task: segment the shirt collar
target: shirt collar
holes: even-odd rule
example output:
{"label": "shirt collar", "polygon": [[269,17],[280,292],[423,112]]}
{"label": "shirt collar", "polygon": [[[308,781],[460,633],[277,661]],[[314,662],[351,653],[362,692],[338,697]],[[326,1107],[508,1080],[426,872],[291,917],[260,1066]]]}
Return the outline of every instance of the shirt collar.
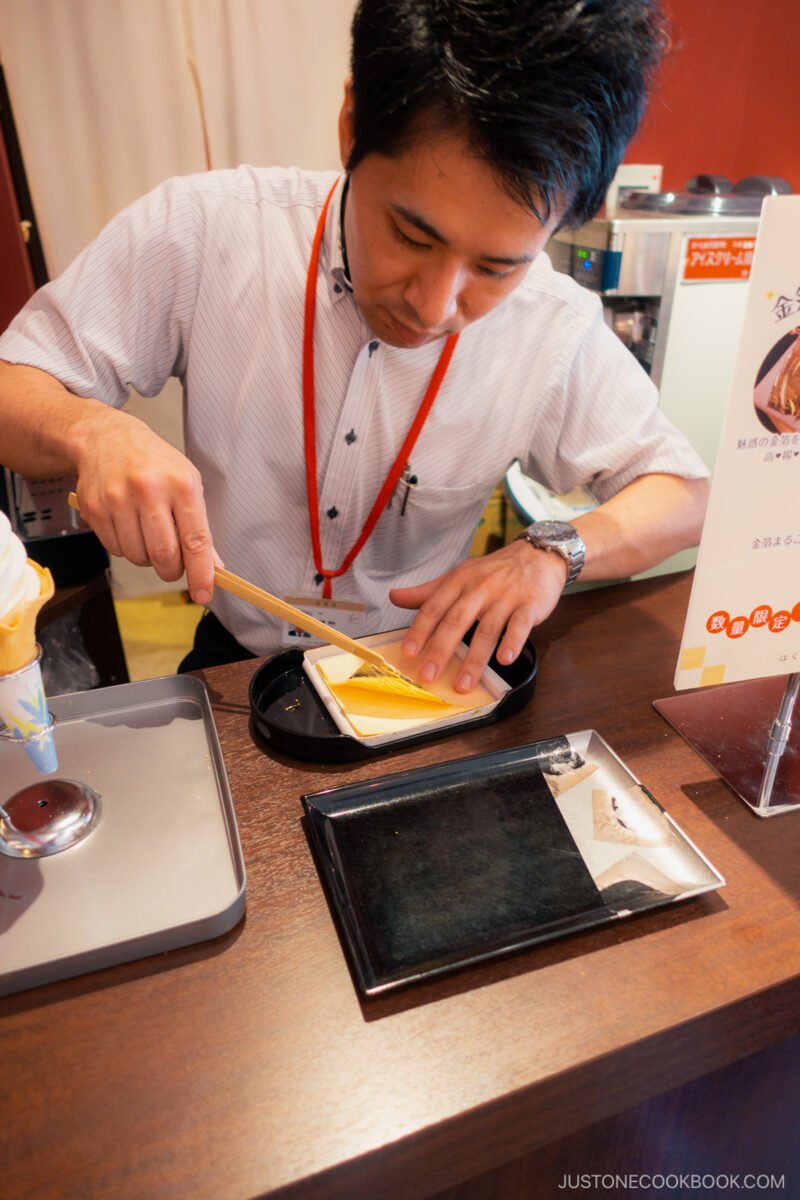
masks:
{"label": "shirt collar", "polygon": [[352,295],[352,286],[346,272],[342,241],[341,223],[342,213],[342,202],[345,192],[347,176],[343,174],[337,183],[326,219],[324,234],[324,245],[327,257],[327,273],[333,301],[338,302],[348,295]]}

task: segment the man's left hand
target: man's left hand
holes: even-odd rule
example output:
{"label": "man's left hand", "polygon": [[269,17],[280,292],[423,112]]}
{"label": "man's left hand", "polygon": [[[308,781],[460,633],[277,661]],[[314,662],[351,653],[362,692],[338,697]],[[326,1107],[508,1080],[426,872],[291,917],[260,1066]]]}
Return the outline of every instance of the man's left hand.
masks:
{"label": "man's left hand", "polygon": [[476,686],[496,647],[498,662],[508,665],[518,657],[532,628],[546,618],[556,606],[567,578],[567,564],[561,555],[532,547],[529,543],[520,540],[485,556],[468,559],[434,580],[412,587],[391,589],[389,600],[398,607],[419,609],[402,644],[403,654],[418,659],[420,680],[430,683],[438,679],[464,635],[476,621],[477,627],[454,685],[457,691],[466,693]]}
{"label": "man's left hand", "polygon": [[[496,657],[504,665],[517,658],[532,627],[543,621],[555,609],[567,577],[567,564],[560,554],[536,548],[525,541],[516,541],[484,557],[466,560],[438,578],[415,587],[392,589],[389,597],[396,606],[419,609],[403,643],[403,653],[420,661],[420,678],[430,683],[437,679],[467,630],[477,621],[478,626],[454,687],[464,693],[475,687],[502,634]],[[679,550],[699,543],[709,491],[707,478],[685,478],[668,474],[640,475],[610,499],[573,522],[586,546],[586,562],[580,578],[584,581],[627,579],[661,562]]]}

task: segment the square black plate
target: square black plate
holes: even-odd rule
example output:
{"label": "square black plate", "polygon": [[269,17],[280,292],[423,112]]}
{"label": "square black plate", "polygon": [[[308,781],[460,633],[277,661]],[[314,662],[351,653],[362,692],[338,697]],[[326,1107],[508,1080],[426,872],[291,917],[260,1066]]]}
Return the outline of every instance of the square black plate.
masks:
{"label": "square black plate", "polygon": [[[677,899],[646,888],[635,902],[627,895],[624,908],[599,889],[542,770],[575,758],[569,740],[564,737],[336,788],[302,797],[310,834],[360,990],[367,995],[496,956],[569,932],[607,922],[636,909]],[[721,879],[707,864],[701,864],[693,892],[720,885]],[[593,754],[598,758],[606,744],[594,734]],[[617,778],[622,764],[609,752]],[[681,854],[690,853],[681,835]]]}

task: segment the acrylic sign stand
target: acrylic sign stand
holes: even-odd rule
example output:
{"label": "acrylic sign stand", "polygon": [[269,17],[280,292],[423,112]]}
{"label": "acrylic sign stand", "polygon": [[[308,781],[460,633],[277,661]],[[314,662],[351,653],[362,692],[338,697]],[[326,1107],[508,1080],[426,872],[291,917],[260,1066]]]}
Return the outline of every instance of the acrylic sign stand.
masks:
{"label": "acrylic sign stand", "polygon": [[654,701],[654,706],[760,817],[800,810],[800,730],[792,731],[792,717],[800,685],[800,606],[800,520],[796,504],[800,467],[800,196],[779,196],[764,200],[748,289],[744,324],[675,678],[676,696]]}
{"label": "acrylic sign stand", "polygon": [[[749,806],[758,816],[770,816],[800,809],[800,738],[796,727],[792,738],[792,714],[800,683],[800,672],[787,677],[772,677],[708,688],[655,701],[654,707]],[[777,711],[777,715],[771,722],[769,714]]]}

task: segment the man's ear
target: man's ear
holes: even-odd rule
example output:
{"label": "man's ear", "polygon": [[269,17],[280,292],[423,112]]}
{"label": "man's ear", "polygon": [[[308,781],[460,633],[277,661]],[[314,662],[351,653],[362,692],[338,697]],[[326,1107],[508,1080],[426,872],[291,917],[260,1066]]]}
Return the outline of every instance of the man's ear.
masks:
{"label": "man's ear", "polygon": [[342,164],[345,169],[350,158],[354,142],[354,106],[352,90],[352,81],[349,77],[345,80],[344,89],[344,97],[339,116],[338,127],[340,156]]}

